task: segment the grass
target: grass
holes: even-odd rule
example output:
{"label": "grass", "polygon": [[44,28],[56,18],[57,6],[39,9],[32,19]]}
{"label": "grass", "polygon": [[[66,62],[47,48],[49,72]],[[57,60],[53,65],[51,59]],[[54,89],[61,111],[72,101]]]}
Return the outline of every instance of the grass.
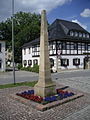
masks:
{"label": "grass", "polygon": [[0,85],[0,89],[8,88],[21,86],[27,86],[34,87],[34,86],[37,82],[38,81],[33,81],[31,82],[26,82],[16,83],[15,85],[13,84],[8,84]]}

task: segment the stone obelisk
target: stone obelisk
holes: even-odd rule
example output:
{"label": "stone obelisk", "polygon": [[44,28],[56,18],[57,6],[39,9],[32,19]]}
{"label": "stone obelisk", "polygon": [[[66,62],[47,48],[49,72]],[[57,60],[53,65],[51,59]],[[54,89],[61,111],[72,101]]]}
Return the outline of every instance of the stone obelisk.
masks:
{"label": "stone obelisk", "polygon": [[41,13],[41,28],[40,43],[40,59],[39,74],[39,78],[38,82],[34,87],[35,95],[41,96],[44,97],[48,96],[53,95],[56,93],[56,88],[55,90],[56,85],[55,84],[52,80],[51,78],[50,63],[49,57],[48,42],[48,36],[47,23],[46,12],[44,9]]}

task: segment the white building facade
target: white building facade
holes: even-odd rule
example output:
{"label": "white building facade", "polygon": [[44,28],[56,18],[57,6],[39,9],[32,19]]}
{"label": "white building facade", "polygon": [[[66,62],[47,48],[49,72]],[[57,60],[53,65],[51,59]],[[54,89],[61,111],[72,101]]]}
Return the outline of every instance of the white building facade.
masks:
{"label": "white building facade", "polygon": [[[80,26],[78,24],[67,21],[61,20],[57,20],[50,26],[49,31],[49,50],[51,65],[52,70],[55,72],[60,70],[73,69],[81,69],[90,68],[90,61],[89,63],[90,57],[89,58],[90,50],[90,33],[85,30]],[[29,66],[33,67],[36,64],[40,65],[39,64],[40,45],[40,41],[39,38],[35,40],[34,40],[31,42],[24,44],[22,48],[22,61],[23,67],[27,67]]]}
{"label": "white building facade", "polygon": [[0,41],[0,72],[1,72],[5,71],[6,67],[5,56],[5,41],[1,40]]}

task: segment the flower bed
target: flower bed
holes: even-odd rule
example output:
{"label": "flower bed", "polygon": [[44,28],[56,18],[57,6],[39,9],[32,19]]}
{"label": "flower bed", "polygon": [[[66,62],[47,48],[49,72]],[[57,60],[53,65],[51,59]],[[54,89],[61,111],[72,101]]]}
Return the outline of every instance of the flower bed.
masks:
{"label": "flower bed", "polygon": [[30,100],[43,104],[45,104],[55,101],[65,99],[65,98],[73,96],[75,94],[72,92],[67,91],[60,89],[56,89],[57,94],[53,96],[49,96],[44,98],[43,97],[34,95],[34,90],[30,90],[19,93],[15,94],[17,95]]}

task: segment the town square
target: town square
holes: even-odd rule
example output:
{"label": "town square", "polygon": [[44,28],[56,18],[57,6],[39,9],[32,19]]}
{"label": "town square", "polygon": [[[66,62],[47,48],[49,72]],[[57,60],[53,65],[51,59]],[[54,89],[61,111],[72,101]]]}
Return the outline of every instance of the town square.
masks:
{"label": "town square", "polygon": [[[53,8],[59,8],[64,11],[66,10],[61,8],[61,6],[73,6],[76,4],[78,5],[80,1],[75,3],[73,0],[68,0],[63,2],[62,0],[58,0],[55,5],[49,7],[48,2],[50,1],[40,1],[40,6],[37,7],[36,10],[32,7],[38,4],[38,0],[31,2],[24,0],[20,2],[12,0],[10,6],[11,4],[11,18],[8,12],[8,19],[5,15],[6,21],[2,16],[0,26],[0,119],[3,120],[42,120],[80,120],[78,119],[89,120],[90,118],[90,35],[89,22],[85,23],[80,23],[78,19],[82,21],[86,17],[88,22],[90,15],[90,10],[88,6],[89,1],[86,2],[83,10],[78,16],[68,17],[63,19],[62,15],[58,18],[54,17],[55,20],[51,24],[49,23],[51,18],[50,16],[52,11],[54,11]],[[77,11],[75,11],[78,15],[78,10],[82,8],[79,6]],[[16,7],[16,4],[19,5],[21,4],[23,6]],[[6,5],[3,1],[1,5]],[[18,8],[22,8],[21,12]],[[27,5],[27,11],[24,11],[26,8]],[[83,0],[83,6],[85,1]],[[3,17],[3,11],[1,12]],[[54,2],[52,0],[49,2]],[[74,18],[71,20],[69,19]]]}

